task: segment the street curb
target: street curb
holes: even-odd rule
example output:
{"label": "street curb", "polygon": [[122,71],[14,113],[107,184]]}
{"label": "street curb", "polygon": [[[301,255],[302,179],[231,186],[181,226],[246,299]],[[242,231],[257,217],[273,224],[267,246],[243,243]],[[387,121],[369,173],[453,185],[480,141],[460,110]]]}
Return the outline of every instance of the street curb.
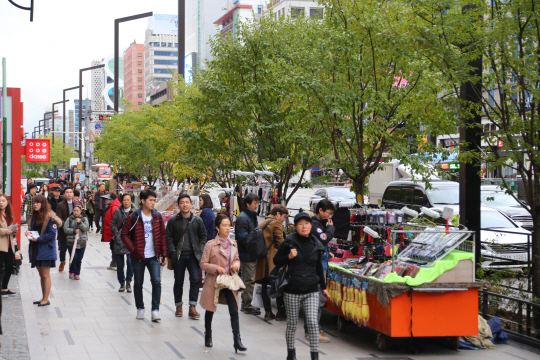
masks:
{"label": "street curb", "polygon": [[24,264],[20,266],[20,270],[18,278],[19,287],[27,335],[29,352],[31,360],[47,360],[41,337],[41,333],[34,307],[30,290],[28,286],[28,278],[26,273],[30,268],[30,264]]}

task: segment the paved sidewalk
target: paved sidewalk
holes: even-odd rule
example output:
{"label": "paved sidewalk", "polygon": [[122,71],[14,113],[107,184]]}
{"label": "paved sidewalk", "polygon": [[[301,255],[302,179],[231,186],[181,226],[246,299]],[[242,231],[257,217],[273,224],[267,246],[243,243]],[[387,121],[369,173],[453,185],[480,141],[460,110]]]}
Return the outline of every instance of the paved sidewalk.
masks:
{"label": "paved sidewalk", "polygon": [[0,352],[0,359],[19,360],[25,360],[30,358],[29,352],[27,335],[21,300],[20,290],[18,284],[18,276],[12,275],[9,285],[9,290],[16,292],[16,295],[10,296],[6,298],[2,298],[2,325],[3,335],[0,336],[1,345]]}
{"label": "paved sidewalk", "polygon": [[[204,320],[192,320],[186,317],[178,318],[174,317],[173,272],[164,268],[162,279],[161,323],[151,323],[149,310],[144,321],[134,319],[136,313],[133,294],[119,293],[116,272],[106,269],[110,259],[109,244],[101,243],[97,235],[90,234],[89,244],[82,262],[81,281],[68,280],[68,272],[58,273],[58,268],[52,270],[52,283],[51,306],[38,308],[31,302],[42,298],[37,270],[31,269],[26,260],[18,277],[14,277],[12,281],[19,281],[30,354],[31,360],[84,359],[112,360],[117,359],[236,359],[286,359],[285,329],[286,324],[282,322],[266,322],[259,316],[240,314],[242,341],[249,351],[235,355],[227,306],[219,306],[214,319],[214,347],[209,349],[203,346]],[[431,359],[435,358],[456,359],[538,359],[540,351],[532,351],[518,344],[497,346],[497,350],[467,351],[453,351],[432,341],[420,342],[422,352],[418,355],[407,354],[405,343],[397,341],[386,354],[376,350],[374,332],[351,325],[347,327],[347,333],[337,333],[334,314],[324,311],[323,316],[323,327],[332,342],[320,345],[321,359],[340,359],[355,360],[360,358],[397,357],[412,359]],[[297,360],[309,359],[309,347],[300,322],[297,334]],[[144,300],[148,310],[151,301],[149,276],[145,279]],[[19,357],[6,356],[6,359],[21,359],[25,347],[22,343]],[[186,277],[186,290],[184,294],[186,303],[189,284]],[[204,312],[199,305],[198,310],[204,318]],[[187,315],[187,305],[183,311]],[[23,239],[23,248],[27,245]]]}

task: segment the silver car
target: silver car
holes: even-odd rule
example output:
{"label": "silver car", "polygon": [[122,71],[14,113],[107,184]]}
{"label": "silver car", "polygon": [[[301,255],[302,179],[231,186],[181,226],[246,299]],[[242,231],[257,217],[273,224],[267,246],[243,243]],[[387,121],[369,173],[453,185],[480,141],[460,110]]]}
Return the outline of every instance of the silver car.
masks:
{"label": "silver car", "polygon": [[524,228],[532,231],[533,227],[533,220],[531,215],[525,207],[525,205],[518,201],[512,196],[503,192],[485,191],[481,191],[481,201],[483,205],[496,209],[505,214]]}
{"label": "silver car", "polygon": [[350,188],[344,187],[329,187],[327,188],[323,188],[316,191],[313,196],[309,200],[310,208],[314,213],[318,203],[323,199],[327,199],[331,201],[336,207],[351,207],[355,205],[356,201],[356,194],[352,192]]}

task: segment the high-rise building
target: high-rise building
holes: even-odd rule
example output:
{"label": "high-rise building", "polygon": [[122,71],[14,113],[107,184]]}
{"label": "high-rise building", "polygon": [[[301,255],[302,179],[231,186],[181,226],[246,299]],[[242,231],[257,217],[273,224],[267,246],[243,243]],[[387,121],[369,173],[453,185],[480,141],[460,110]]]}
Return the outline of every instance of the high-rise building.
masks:
{"label": "high-rise building", "polygon": [[[85,119],[87,111],[91,110],[91,100],[87,98],[82,101],[82,110],[79,104],[79,99],[74,100],[74,115],[75,115],[73,128],[75,133],[82,132],[79,128],[79,111],[82,111],[82,130],[85,126]],[[72,134],[76,136],[74,136],[74,144],[75,148],[78,148],[81,134]]]}
{"label": "high-rise building", "polygon": [[132,104],[137,108],[144,103],[144,76],[145,78],[144,69],[144,45],[133,43],[124,51],[123,58],[124,56],[124,97]]}
{"label": "high-rise building", "polygon": [[257,19],[261,17],[267,5],[262,5],[261,0],[228,0],[227,8],[227,12],[213,23],[221,26],[220,30],[222,34],[237,34],[238,24],[243,21],[250,19]]}
{"label": "high-rise building", "polygon": [[[162,83],[173,79],[172,73],[178,70],[178,40],[177,15],[172,15],[156,14],[149,18],[148,25],[145,35],[144,78],[146,100],[148,103],[151,90],[157,87]],[[137,81],[140,81],[138,76]]]}
{"label": "high-rise building", "polygon": [[75,147],[75,134],[72,133],[75,131],[75,112],[73,109],[69,109],[68,112],[68,120],[66,124],[66,132],[69,132],[69,134],[66,134],[66,139],[69,144],[71,147]]}
{"label": "high-rise building", "polygon": [[[98,120],[99,112],[105,110],[104,105],[102,94],[104,88],[105,78],[105,72],[103,68],[99,68],[97,69],[91,70],[91,102],[93,105],[93,109],[94,113],[91,115],[92,121]],[[102,64],[104,59],[96,59],[91,62],[91,66],[94,66]]]}
{"label": "high-rise building", "polygon": [[[114,58],[112,55],[103,60],[104,65],[105,63],[104,72],[102,96],[103,102],[102,111],[110,111],[114,110],[114,80],[115,76],[114,71]],[[124,72],[123,57],[119,57],[119,104],[118,108],[119,112],[123,111],[124,84]]]}
{"label": "high-rise building", "polygon": [[301,16],[311,17],[323,19],[324,7],[318,4],[318,2],[313,0],[304,1],[290,0],[282,0],[280,1],[274,1],[267,4],[263,9],[263,14],[268,14],[271,10],[276,21],[282,16],[295,18]]}

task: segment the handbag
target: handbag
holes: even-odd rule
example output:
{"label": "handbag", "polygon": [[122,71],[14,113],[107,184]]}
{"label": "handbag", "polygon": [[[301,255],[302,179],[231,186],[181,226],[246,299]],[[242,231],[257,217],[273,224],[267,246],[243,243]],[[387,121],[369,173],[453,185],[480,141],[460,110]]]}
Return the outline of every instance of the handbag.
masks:
{"label": "handbag", "polygon": [[[184,233],[179,249],[180,249],[179,251],[177,246],[177,254],[176,262],[178,262],[178,260],[180,257],[183,246],[185,239],[185,234],[190,224],[193,222],[194,218],[186,225],[186,228],[184,229]],[[167,264],[167,269],[170,270],[174,270],[174,266],[169,256],[169,260]]]}
{"label": "handbag", "polygon": [[268,291],[268,296],[273,299],[278,297],[283,296],[285,288],[289,282],[290,271],[289,273],[288,265],[283,265],[285,266],[279,267],[275,266],[270,273],[269,278],[270,288]]}

